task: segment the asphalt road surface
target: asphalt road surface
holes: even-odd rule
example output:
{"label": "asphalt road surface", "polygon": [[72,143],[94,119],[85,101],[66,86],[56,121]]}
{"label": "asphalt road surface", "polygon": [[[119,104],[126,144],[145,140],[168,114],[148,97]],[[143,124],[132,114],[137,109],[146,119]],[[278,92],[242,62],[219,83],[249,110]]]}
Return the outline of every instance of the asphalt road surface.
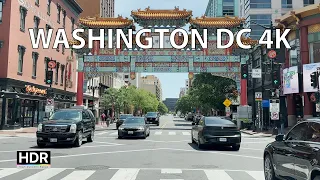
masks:
{"label": "asphalt road surface", "polygon": [[161,116],[159,127],[151,125],[151,135],[146,139],[117,139],[117,130],[96,131],[94,143],[84,143],[80,148],[60,147],[49,147],[40,150],[51,150],[51,168],[45,169],[22,169],[16,168],[16,150],[39,150],[36,145],[35,134],[24,134],[20,137],[10,137],[0,136],[0,179],[9,180],[86,180],[184,180],[264,180],[262,154],[267,143],[274,140],[271,138],[253,138],[248,135],[243,134],[241,147],[239,151],[233,151],[228,148],[212,148],[204,150],[199,150],[195,144],[191,144],[191,122],[188,122],[181,118],[175,118],[171,115],[167,116]]}

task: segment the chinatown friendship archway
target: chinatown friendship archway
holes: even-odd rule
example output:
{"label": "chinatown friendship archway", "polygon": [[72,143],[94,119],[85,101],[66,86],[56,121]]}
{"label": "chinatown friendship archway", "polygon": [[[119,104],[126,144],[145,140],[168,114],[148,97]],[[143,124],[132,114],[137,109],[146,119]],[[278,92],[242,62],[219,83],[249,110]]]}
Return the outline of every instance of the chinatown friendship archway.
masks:
{"label": "chinatown friendship archway", "polygon": [[[241,65],[241,60],[245,60],[246,56],[241,56],[241,51],[236,44],[228,49],[217,49],[215,33],[217,28],[229,29],[234,32],[238,31],[244,20],[236,17],[217,17],[213,18],[204,16],[196,18],[192,18],[192,12],[185,9],[181,10],[177,7],[171,10],[154,10],[147,8],[144,10],[139,9],[130,13],[133,19],[123,18],[122,16],[111,18],[87,17],[79,20],[80,26],[85,29],[122,29],[125,33],[129,29],[135,30],[135,23],[144,28],[164,28],[174,29],[185,26],[189,24],[191,28],[195,28],[202,32],[202,29],[208,29],[208,49],[202,49],[199,42],[196,43],[196,50],[191,50],[191,38],[186,48],[181,50],[173,49],[168,41],[169,35],[165,35],[164,49],[160,49],[156,47],[149,49],[140,49],[134,41],[133,49],[127,49],[122,41],[120,49],[99,49],[99,41],[94,42],[93,49],[85,48],[79,50],[75,50],[78,56],[78,70],[77,105],[82,105],[83,99],[84,80],[90,78],[101,76],[111,72],[126,73],[130,73],[130,78],[135,80],[135,73],[156,72],[169,72],[173,73],[182,72],[189,72],[189,79],[193,78],[194,73],[208,72],[214,75],[230,78],[236,81],[237,89],[240,95],[240,101],[241,105],[247,105],[247,80],[240,77]],[[152,37],[154,45],[159,42],[159,36],[152,33],[142,36],[142,44],[146,44],[145,37]],[[256,44],[257,41],[246,38],[242,38],[243,44],[250,45]],[[182,44],[183,40],[183,36],[176,35],[175,40],[177,44]],[[71,40],[69,45],[80,44],[80,42]],[[106,35],[104,44],[108,45],[108,39]],[[90,53],[92,55],[83,55]]]}

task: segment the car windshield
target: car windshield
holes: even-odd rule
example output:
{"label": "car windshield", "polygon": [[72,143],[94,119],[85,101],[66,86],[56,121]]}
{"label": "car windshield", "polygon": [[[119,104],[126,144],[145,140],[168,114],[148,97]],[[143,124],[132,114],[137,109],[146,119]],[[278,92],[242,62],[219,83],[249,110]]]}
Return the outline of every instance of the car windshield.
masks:
{"label": "car windshield", "polygon": [[119,118],[121,119],[125,119],[129,117],[130,117],[134,116],[130,114],[122,114],[122,116],[121,114]]}
{"label": "car windshield", "polygon": [[81,120],[81,111],[75,110],[68,110],[64,111],[58,111],[53,114],[49,119],[50,120]]}
{"label": "car windshield", "polygon": [[234,125],[234,123],[229,120],[220,118],[205,118],[205,124],[208,125],[218,124],[225,125]]}
{"label": "car windshield", "polygon": [[145,122],[144,118],[127,118],[124,123],[127,124],[145,124]]}
{"label": "car windshield", "polygon": [[150,116],[157,116],[157,113],[155,112],[149,112],[145,115]]}

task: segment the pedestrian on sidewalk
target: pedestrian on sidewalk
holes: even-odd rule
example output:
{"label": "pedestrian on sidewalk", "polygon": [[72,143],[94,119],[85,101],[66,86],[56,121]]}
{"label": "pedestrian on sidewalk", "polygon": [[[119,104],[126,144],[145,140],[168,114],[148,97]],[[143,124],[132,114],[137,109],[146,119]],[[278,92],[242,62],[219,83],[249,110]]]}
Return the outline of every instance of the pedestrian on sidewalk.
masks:
{"label": "pedestrian on sidewalk", "polygon": [[103,112],[101,115],[101,125],[102,127],[105,123],[106,119],[106,116]]}
{"label": "pedestrian on sidewalk", "polygon": [[106,120],[106,124],[108,128],[109,127],[111,119],[111,117],[108,113]]}

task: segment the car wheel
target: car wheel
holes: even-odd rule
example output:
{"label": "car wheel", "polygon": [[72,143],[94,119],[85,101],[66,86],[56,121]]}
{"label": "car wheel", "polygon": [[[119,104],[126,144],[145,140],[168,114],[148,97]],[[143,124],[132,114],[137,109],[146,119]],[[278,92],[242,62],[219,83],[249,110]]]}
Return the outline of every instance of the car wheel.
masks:
{"label": "car wheel", "polygon": [[274,172],[273,163],[272,163],[270,155],[266,155],[264,159],[264,169],[265,179],[268,180],[276,180],[275,174]]}
{"label": "car wheel", "polygon": [[198,134],[197,144],[199,149],[203,149],[205,147],[203,146],[205,145],[201,144],[200,139]]}
{"label": "car wheel", "polygon": [[43,148],[47,145],[44,143],[43,143],[37,141],[37,144],[38,148]]}
{"label": "car wheel", "polygon": [[240,147],[240,145],[233,145],[232,148],[234,151],[239,151]]}
{"label": "car wheel", "polygon": [[87,137],[87,142],[93,142],[94,138],[94,132],[96,131],[92,130],[88,138]]}
{"label": "car wheel", "polygon": [[122,136],[118,136],[118,139],[122,139],[123,137]]}
{"label": "car wheel", "polygon": [[79,131],[78,134],[77,138],[75,142],[75,145],[76,147],[80,147],[82,144],[83,136],[82,131]]}

